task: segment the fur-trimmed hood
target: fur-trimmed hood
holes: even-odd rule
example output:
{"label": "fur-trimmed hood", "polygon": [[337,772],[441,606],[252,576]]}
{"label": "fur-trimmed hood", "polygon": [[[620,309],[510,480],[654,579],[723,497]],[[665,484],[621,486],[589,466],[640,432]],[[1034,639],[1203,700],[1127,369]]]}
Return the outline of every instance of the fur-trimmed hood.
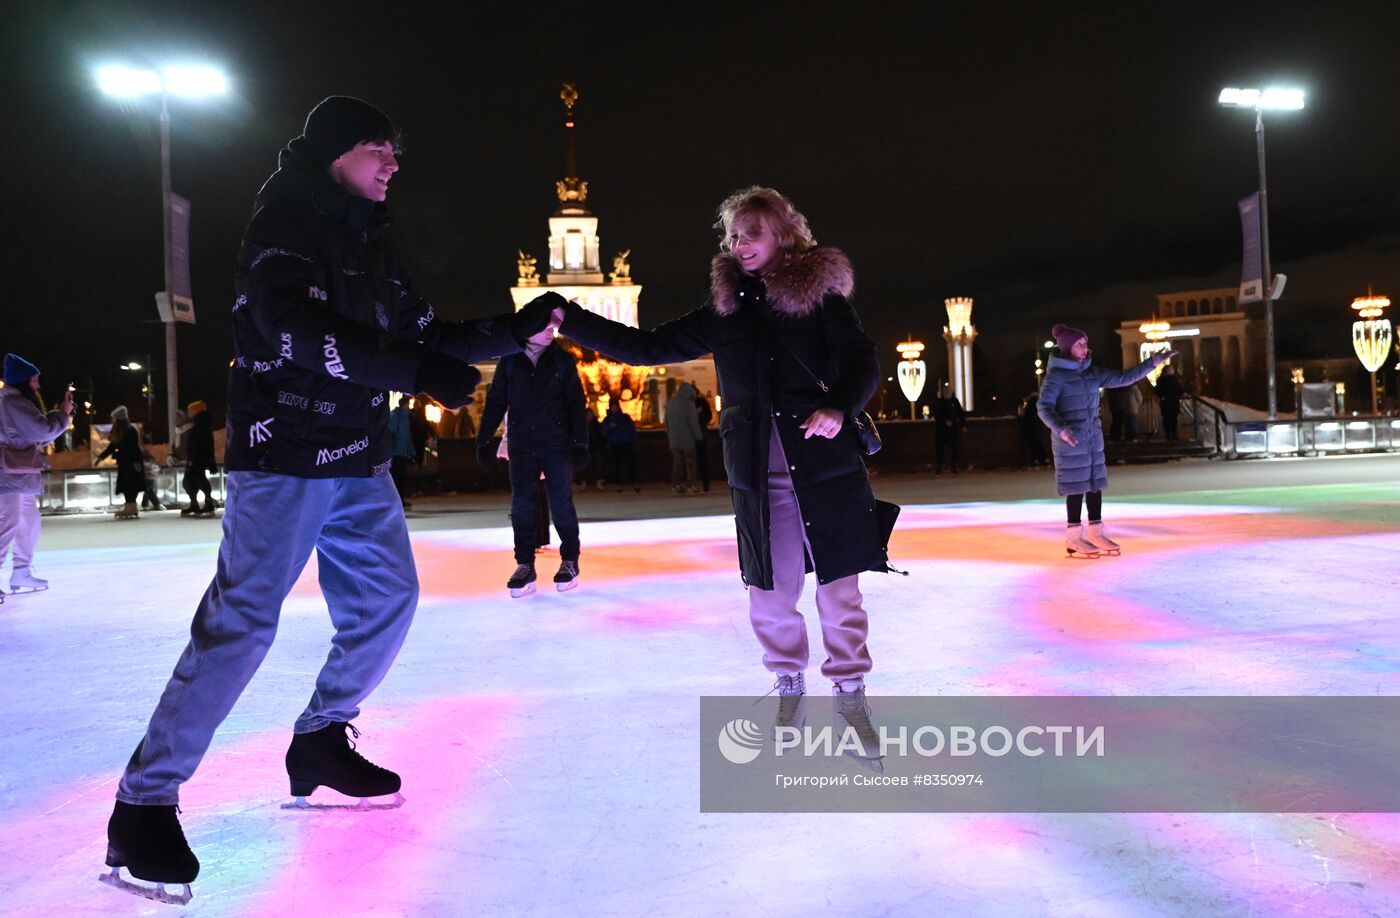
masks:
{"label": "fur-trimmed hood", "polygon": [[[834,293],[849,298],[854,289],[853,269],[847,256],[840,250],[833,247],[822,246],[789,256],[777,267],[763,275],[768,301],[775,311],[791,316],[803,316],[813,312],[825,296]],[[715,310],[721,317],[733,314],[738,308],[738,292],[746,275],[733,255],[722,252],[711,261],[711,294]]]}

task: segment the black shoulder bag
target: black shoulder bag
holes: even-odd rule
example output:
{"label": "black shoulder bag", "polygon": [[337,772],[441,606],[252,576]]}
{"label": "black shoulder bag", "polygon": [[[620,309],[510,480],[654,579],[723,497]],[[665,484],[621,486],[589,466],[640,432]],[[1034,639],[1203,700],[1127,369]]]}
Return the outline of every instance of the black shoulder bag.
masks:
{"label": "black shoulder bag", "polygon": [[[858,442],[863,453],[868,456],[877,453],[882,445],[878,429],[867,411],[862,410],[848,415],[856,430]],[[878,533],[882,550],[887,554],[889,540],[901,509],[899,505],[876,499],[875,506]],[[829,388],[782,340],[775,332],[772,336],[816,383],[823,393],[829,392]],[[886,560],[883,567],[871,570],[898,573],[908,577],[908,570],[899,570]]]}
{"label": "black shoulder bag", "polygon": [[[858,442],[864,455],[869,456],[878,452],[882,445],[880,435],[873,419],[864,409],[857,412],[851,412],[848,416],[856,431]],[[814,381],[823,393],[829,393],[829,388],[822,379],[815,374],[777,334],[773,333],[772,338],[781,345]]]}

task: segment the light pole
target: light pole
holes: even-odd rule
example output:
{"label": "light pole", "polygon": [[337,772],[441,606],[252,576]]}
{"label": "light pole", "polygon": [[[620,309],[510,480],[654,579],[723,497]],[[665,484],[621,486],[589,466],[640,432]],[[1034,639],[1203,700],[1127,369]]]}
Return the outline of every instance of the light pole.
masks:
{"label": "light pole", "polygon": [[170,96],[192,99],[224,94],[227,90],[227,78],[217,69],[206,67],[171,66],[159,71],[107,65],[97,70],[97,78],[101,91],[107,95],[129,99],[159,94],[161,106],[160,113],[164,286],[164,295],[167,313],[161,317],[165,323],[165,343],[168,435],[173,446],[178,397],[177,342],[173,310],[175,305],[175,274],[172,245],[171,218],[172,192],[170,146],[170,123],[168,100]]}
{"label": "light pole", "polygon": [[1301,110],[1304,106],[1303,90],[1272,87],[1263,90],[1231,88],[1222,89],[1218,100],[1219,104],[1229,107],[1254,108],[1256,115],[1255,127],[1259,177],[1259,215],[1262,269],[1262,282],[1264,289],[1266,324],[1266,360],[1268,407],[1268,419],[1273,420],[1277,415],[1277,397],[1275,373],[1275,336],[1273,302],[1275,297],[1268,230],[1267,189],[1265,166],[1265,134],[1263,116],[1263,110]]}
{"label": "light pole", "polygon": [[146,419],[148,427],[153,427],[154,420],[153,409],[153,401],[154,397],[149,355],[145,366],[134,361],[120,365],[121,370],[135,372],[145,371],[146,380],[143,389],[147,404],[147,410]]}

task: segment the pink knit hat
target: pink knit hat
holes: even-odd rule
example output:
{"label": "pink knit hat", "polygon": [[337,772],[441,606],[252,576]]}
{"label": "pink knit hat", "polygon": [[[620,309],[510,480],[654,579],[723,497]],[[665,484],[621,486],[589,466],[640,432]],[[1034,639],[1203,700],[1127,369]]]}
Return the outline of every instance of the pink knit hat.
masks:
{"label": "pink knit hat", "polygon": [[1078,340],[1087,339],[1087,334],[1080,330],[1061,324],[1056,324],[1052,330],[1051,336],[1055,341],[1061,352],[1067,354]]}

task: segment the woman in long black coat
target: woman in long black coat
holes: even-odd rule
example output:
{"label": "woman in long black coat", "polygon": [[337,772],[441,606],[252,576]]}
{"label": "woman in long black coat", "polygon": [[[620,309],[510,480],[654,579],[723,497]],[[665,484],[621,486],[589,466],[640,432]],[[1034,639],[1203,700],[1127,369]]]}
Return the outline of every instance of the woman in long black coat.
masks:
{"label": "woman in long black coat", "polygon": [[117,519],[132,519],[139,515],[136,499],[146,488],[144,463],[139,432],[129,421],[128,412],[125,406],[119,406],[111,412],[112,424],[108,445],[98,457],[98,461],[113,455],[117,466],[115,489],[123,498],[125,505],[114,514]]}
{"label": "woman in long black coat", "polygon": [[[192,422],[188,435],[188,446],[185,475],[181,484],[191,502],[182,511],[182,516],[212,516],[215,512],[215,504],[212,498],[211,485],[206,473],[217,473],[215,445],[211,416],[205,403],[200,399],[188,405],[188,413]],[[199,496],[202,492],[205,502],[200,506]]]}
{"label": "woman in long black coat", "polygon": [[816,599],[827,656],[821,672],[835,683],[838,708],[862,738],[867,766],[880,767],[864,697],[864,677],[872,665],[866,645],[868,623],[857,581],[860,571],[886,569],[887,557],[869,481],[850,415],[863,409],[878,387],[879,369],[874,348],[849,301],[854,285],[850,261],[838,249],[817,246],[801,213],[776,190],[755,187],[735,193],[720,207],[721,252],[711,262],[710,299],[700,308],[648,332],[613,322],[570,303],[560,333],[587,347],[635,365],[655,365],[714,355],[722,401],[718,428],[736,517],[740,570],[749,592],[751,622],[781,695],[778,726],[801,726],[808,649],[805,622],[796,607],[808,569],[816,572]]}

